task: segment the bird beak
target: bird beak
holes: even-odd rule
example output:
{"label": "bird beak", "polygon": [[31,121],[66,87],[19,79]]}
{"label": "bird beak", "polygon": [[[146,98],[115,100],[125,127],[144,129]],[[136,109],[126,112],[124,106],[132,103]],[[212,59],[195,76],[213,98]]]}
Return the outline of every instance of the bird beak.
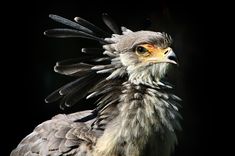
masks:
{"label": "bird beak", "polygon": [[178,60],[175,53],[174,53],[172,49],[170,51],[166,53],[165,60],[167,62],[175,64],[178,64]]}
{"label": "bird beak", "polygon": [[165,62],[166,63],[178,64],[178,60],[175,54],[171,48],[169,47],[164,49],[156,48],[152,51],[150,56],[147,59],[148,62],[163,63]]}

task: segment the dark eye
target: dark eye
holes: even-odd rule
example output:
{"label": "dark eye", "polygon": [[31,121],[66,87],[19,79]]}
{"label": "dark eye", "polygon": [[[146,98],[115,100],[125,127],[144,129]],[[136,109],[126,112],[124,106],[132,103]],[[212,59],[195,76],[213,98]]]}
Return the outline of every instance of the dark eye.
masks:
{"label": "dark eye", "polygon": [[148,49],[144,48],[146,47],[141,46],[137,46],[136,49],[136,53],[142,55],[146,53],[148,53]]}

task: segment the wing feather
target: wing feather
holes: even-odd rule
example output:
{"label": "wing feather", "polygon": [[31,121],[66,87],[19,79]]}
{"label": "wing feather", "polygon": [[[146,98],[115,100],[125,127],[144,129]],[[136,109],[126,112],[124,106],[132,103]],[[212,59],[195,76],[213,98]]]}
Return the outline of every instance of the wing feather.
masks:
{"label": "wing feather", "polygon": [[[90,146],[91,144],[95,144],[96,138],[96,133],[89,130],[90,125],[82,122],[74,122],[74,120],[82,119],[88,115],[92,114],[91,110],[67,115],[58,115],[51,119],[37,126],[34,131],[30,134],[18,145],[16,149],[12,151],[11,156],[28,155],[32,154],[33,155],[59,155],[63,154],[65,155],[78,152],[81,145],[82,146]],[[86,150],[91,149],[87,147]]]}

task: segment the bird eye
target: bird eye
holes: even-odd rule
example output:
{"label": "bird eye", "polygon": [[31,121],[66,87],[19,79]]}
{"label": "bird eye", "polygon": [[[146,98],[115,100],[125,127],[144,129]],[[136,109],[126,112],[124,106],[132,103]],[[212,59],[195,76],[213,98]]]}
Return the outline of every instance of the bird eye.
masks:
{"label": "bird eye", "polygon": [[148,55],[149,53],[148,49],[144,48],[146,47],[141,46],[137,46],[135,51],[137,51],[135,52],[139,55]]}

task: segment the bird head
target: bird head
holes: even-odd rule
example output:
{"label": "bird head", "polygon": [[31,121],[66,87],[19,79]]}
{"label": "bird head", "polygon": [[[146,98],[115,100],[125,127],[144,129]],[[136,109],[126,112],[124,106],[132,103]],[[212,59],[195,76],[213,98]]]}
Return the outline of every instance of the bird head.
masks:
{"label": "bird head", "polygon": [[145,84],[152,84],[158,81],[163,78],[168,68],[169,64],[177,64],[177,60],[176,56],[171,47],[172,42],[172,38],[168,35],[164,33],[149,31],[138,31],[134,32],[126,28],[122,27],[123,35],[114,35],[110,38],[105,40],[113,41],[114,43],[107,45],[103,45],[104,49],[108,50],[113,53],[119,54],[120,61],[123,67],[127,67],[125,69],[128,74],[130,81],[136,84],[142,83]]}

